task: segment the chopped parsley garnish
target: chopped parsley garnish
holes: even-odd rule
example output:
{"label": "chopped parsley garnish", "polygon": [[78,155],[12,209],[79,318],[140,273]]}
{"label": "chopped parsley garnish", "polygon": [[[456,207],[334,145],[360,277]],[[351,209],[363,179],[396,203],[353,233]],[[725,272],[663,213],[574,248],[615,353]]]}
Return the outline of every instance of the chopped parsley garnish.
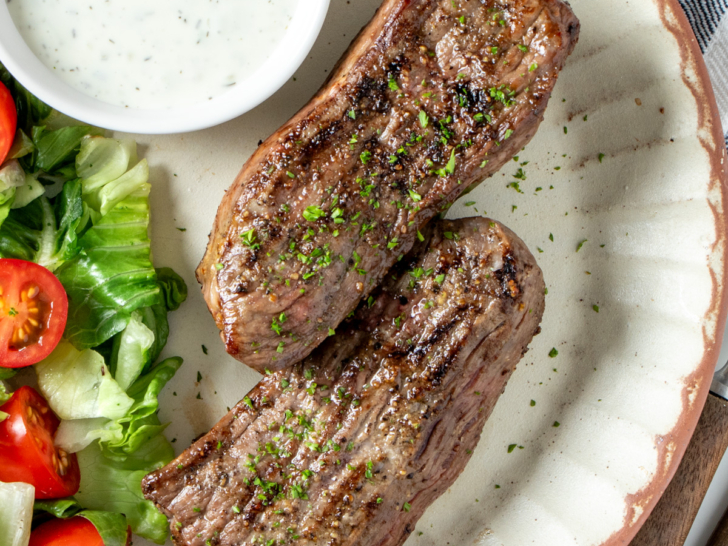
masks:
{"label": "chopped parsley garnish", "polygon": [[406,512],[409,512],[411,508],[411,507],[410,503],[406,502],[405,502],[403,506],[403,510]]}
{"label": "chopped parsley garnish", "polygon": [[295,174],[290,171],[287,171],[286,173],[288,177],[292,179],[295,178]]}
{"label": "chopped parsley garnish", "polygon": [[453,174],[455,169],[456,164],[455,153],[455,149],[453,149],[449,160],[447,164],[444,168],[438,169],[433,172],[441,177],[445,177],[449,174]]}
{"label": "chopped parsley garnish", "polygon": [[245,232],[240,235],[244,244],[250,248],[256,250],[260,248],[260,244],[255,242],[257,237],[256,236],[255,229],[251,229]]}
{"label": "chopped parsley garnish", "polygon": [[424,242],[424,237],[418,229],[417,233],[417,237],[420,242]]}
{"label": "chopped parsley garnish", "polygon": [[356,118],[356,113],[353,109],[348,112],[348,116],[353,120],[357,119]]}
{"label": "chopped parsley garnish", "polygon": [[421,201],[422,198],[421,195],[413,190],[410,189],[409,191],[409,195],[411,199],[415,202],[417,202]]}
{"label": "chopped parsley garnish", "polygon": [[418,115],[420,124],[423,128],[427,127],[429,123],[429,118],[426,112],[425,112],[421,110]]}
{"label": "chopped parsley garnish", "polygon": [[605,156],[605,154],[603,153],[599,153],[598,155],[598,159],[601,164],[602,162],[602,161]]}
{"label": "chopped parsley garnish", "polygon": [[506,85],[502,85],[497,88],[494,87],[489,89],[490,96],[498,102],[504,103],[504,106],[509,107],[515,103],[512,99],[516,92],[510,90]]}
{"label": "chopped parsley garnish", "polygon": [[576,251],[577,252],[581,251],[580,250],[587,241],[589,240],[585,239],[581,241],[580,241],[577,246]]}
{"label": "chopped parsley garnish", "polygon": [[512,453],[515,449],[517,446],[517,444],[510,444],[507,449],[508,454],[509,453]]}
{"label": "chopped parsley garnish", "polygon": [[360,159],[365,166],[368,163],[372,156],[371,152],[367,150],[364,150],[360,155]]}
{"label": "chopped parsley garnish", "polygon": [[599,306],[595,304],[592,307],[595,312],[598,313],[599,313]]}
{"label": "chopped parsley garnish", "polygon": [[437,276],[436,276],[435,280],[438,284],[442,284],[443,283],[446,276],[445,274],[441,274]]}
{"label": "chopped parsley garnish", "polygon": [[529,72],[533,72],[538,69],[538,64],[536,63],[532,63],[529,68]]}
{"label": "chopped parsley garnish", "polygon": [[252,409],[254,409],[254,406],[252,401],[250,397],[249,396],[245,396],[243,399],[243,402]]}
{"label": "chopped parsley garnish", "polygon": [[529,47],[521,44],[518,44],[517,46],[520,51],[525,53],[529,51]]}
{"label": "chopped parsley garnish", "polygon": [[558,421],[554,421],[553,425],[551,425],[555,428],[557,428],[561,425],[560,424]]}
{"label": "chopped parsley garnish", "polygon": [[390,90],[395,91],[399,91],[400,89],[395,79],[391,77],[390,76],[388,83]]}
{"label": "chopped parsley garnish", "polygon": [[550,358],[554,358],[559,354],[557,349],[556,348],[552,348],[548,354],[548,355]]}
{"label": "chopped parsley garnish", "polygon": [[303,217],[308,221],[313,222],[319,219],[325,215],[325,212],[318,206],[308,206],[303,213]]}

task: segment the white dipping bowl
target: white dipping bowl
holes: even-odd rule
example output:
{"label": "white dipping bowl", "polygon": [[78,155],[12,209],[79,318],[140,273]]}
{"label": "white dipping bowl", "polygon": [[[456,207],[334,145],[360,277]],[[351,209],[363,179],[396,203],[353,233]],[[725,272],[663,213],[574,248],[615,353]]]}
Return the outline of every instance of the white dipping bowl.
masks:
{"label": "white dipping bowl", "polygon": [[239,83],[228,91],[210,100],[185,106],[165,109],[142,109],[112,105],[89,96],[73,88],[59,78],[39,60],[27,45],[16,29],[5,0],[0,2],[0,60],[15,78],[33,94],[60,112],[86,123],[107,129],[133,133],[158,134],[182,133],[211,127],[230,120],[256,107],[280,89],[301,65],[312,47],[322,27],[329,5],[329,0],[301,0],[284,36],[267,60],[243,82]]}

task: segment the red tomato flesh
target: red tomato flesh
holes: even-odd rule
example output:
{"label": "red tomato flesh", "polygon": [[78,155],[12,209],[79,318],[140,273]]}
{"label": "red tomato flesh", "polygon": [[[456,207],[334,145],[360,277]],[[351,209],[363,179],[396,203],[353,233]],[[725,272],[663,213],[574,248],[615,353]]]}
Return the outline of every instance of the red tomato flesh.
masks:
{"label": "red tomato flesh", "polygon": [[80,474],[76,455],[67,453],[54,445],[54,437],[60,422],[43,397],[30,387],[24,386],[17,390],[7,402],[0,407],[0,411],[7,413],[9,417],[0,423],[0,481],[8,483],[13,482],[24,482],[35,486],[35,499],[55,499],[73,495],[79,490]]}
{"label": "red tomato flesh", "polygon": [[10,92],[4,84],[0,83],[0,165],[4,161],[15,137],[17,125],[17,112],[16,107]]}
{"label": "red tomato flesh", "polygon": [[36,528],[31,534],[29,546],[104,546],[103,540],[93,524],[88,520],[79,516],[67,519],[55,519],[45,523]]}
{"label": "red tomato flesh", "polygon": [[61,339],[66,323],[68,311],[68,300],[64,289],[60,282],[49,270],[35,263],[17,259],[0,259],[0,367],[17,368],[37,363],[49,355]]}

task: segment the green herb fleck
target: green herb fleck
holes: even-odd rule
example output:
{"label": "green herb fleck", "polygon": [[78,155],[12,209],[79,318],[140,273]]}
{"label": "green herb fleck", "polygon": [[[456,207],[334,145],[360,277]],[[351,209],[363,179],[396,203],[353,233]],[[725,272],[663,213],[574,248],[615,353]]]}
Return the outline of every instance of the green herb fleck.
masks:
{"label": "green herb fleck", "polygon": [[319,206],[310,206],[305,209],[303,213],[303,217],[308,221],[313,222],[319,219],[325,215],[325,213]]}
{"label": "green herb fleck", "polygon": [[427,127],[429,122],[429,118],[426,112],[421,110],[419,113],[419,120],[420,124],[423,128]]}
{"label": "green herb fleck", "polygon": [[552,348],[548,354],[548,355],[550,358],[554,358],[559,354],[557,349],[556,348]]}

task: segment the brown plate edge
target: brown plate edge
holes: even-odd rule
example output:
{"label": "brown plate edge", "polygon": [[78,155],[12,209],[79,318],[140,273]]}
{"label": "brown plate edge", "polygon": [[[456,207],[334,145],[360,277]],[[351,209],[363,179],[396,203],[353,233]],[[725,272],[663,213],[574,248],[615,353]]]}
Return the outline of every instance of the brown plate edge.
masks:
{"label": "brown plate edge", "polygon": [[[711,251],[713,264],[709,264],[712,280],[711,306],[704,317],[706,321],[716,320],[716,330],[713,336],[704,329],[703,333],[706,349],[701,362],[697,369],[685,379],[683,394],[683,411],[676,425],[670,433],[655,439],[658,452],[658,470],[651,483],[641,490],[627,497],[627,508],[624,520],[624,527],[610,536],[601,546],[628,545],[645,522],[674,476],[692,436],[707,398],[711,381],[720,351],[728,311],[725,288],[728,283],[728,218],[725,213],[725,206],[728,201],[728,157],[718,109],[711,81],[698,43],[688,19],[677,0],[652,0],[657,3],[663,25],[670,31],[681,46],[681,69],[683,81],[693,94],[698,110],[698,124],[699,140],[711,158],[711,172],[710,189],[712,193],[709,203],[714,216],[717,238]],[[720,257],[721,272],[714,269],[716,256]]]}

